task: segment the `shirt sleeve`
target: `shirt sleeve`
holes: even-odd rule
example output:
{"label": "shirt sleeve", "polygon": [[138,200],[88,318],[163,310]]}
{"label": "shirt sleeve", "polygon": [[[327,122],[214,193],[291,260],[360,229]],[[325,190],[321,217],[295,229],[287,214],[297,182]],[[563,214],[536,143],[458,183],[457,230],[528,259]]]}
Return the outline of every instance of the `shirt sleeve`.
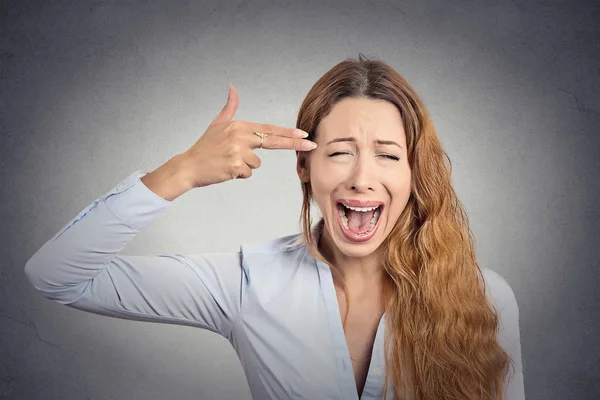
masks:
{"label": "shirt sleeve", "polygon": [[525,400],[525,394],[519,323],[519,311],[516,298],[512,289],[506,280],[497,273],[487,268],[486,272],[488,285],[487,290],[491,291],[498,312],[500,324],[498,334],[498,342],[507,353],[512,361],[512,366],[509,373],[509,380],[506,387],[506,398],[513,400]]}
{"label": "shirt sleeve", "polygon": [[25,265],[25,273],[30,282],[44,297],[76,309],[123,319],[193,326],[210,330],[228,338],[240,311],[243,288],[246,282],[240,253],[211,253],[187,255],[173,254],[161,254],[149,256],[127,256],[118,254],[136,234],[146,227],[172,203],[151,191],[140,179],[146,172],[136,171],[103,196],[85,208],[32,256]]}

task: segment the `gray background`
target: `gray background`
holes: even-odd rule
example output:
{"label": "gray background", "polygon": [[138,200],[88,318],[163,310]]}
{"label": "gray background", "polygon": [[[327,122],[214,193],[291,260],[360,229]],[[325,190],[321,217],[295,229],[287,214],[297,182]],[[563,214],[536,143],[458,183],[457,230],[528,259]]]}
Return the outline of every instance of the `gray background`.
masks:
{"label": "gray background", "polygon": [[[430,111],[440,137],[453,162],[453,182],[469,214],[480,263],[500,273],[511,285],[519,302],[525,385],[528,399],[600,399],[600,323],[598,209],[600,94],[599,4],[592,1],[499,1],[305,2],[261,1],[221,2],[69,1],[2,1],[0,23],[1,122],[0,165],[2,177],[0,300],[0,399],[222,399],[249,398],[249,390],[236,354],[224,338],[198,329],[113,319],[83,312],[46,300],[29,284],[22,269],[30,256],[82,209],[136,169],[151,170],[193,144],[224,105],[229,82],[237,87],[241,101],[235,118],[293,127],[299,105],[313,83],[337,62],[360,52],[383,59],[404,75],[422,97]],[[263,164],[250,179],[231,181],[188,192],[128,245],[123,254],[184,253],[238,251],[240,243],[252,243],[298,232],[301,194],[293,152],[257,150]]]}

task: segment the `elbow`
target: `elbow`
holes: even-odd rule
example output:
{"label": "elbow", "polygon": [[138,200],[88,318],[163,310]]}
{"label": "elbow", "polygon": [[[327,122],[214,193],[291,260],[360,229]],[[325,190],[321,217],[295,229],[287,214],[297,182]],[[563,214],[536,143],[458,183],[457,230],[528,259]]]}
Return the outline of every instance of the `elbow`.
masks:
{"label": "elbow", "polygon": [[25,275],[30,283],[40,294],[49,299],[55,300],[57,292],[61,291],[61,285],[56,282],[56,277],[52,278],[51,274],[53,270],[54,260],[42,256],[41,252],[38,252],[29,259],[25,265],[24,270]]}
{"label": "elbow", "polygon": [[36,254],[30,258],[25,265],[24,270],[25,275],[32,286],[39,292],[43,294],[44,293],[44,289],[48,286],[41,273],[43,271],[41,259],[40,261]]}
{"label": "elbow", "polygon": [[88,280],[79,284],[70,283],[66,280],[61,278],[62,274],[56,266],[60,264],[55,260],[51,258],[49,259],[37,253],[28,260],[24,268],[24,272],[31,285],[44,297],[62,304],[69,305],[78,299],[85,291],[88,285]]}

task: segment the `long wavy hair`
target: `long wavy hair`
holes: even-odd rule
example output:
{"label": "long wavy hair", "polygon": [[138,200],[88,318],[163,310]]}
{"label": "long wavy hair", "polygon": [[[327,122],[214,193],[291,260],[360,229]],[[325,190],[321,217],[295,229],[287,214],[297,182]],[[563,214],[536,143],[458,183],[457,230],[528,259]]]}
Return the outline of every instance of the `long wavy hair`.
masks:
{"label": "long wavy hair", "polygon": [[[386,365],[386,379],[383,393],[387,393],[388,379],[393,382],[395,398],[420,400],[447,399],[503,399],[510,366],[514,369],[514,362],[497,342],[499,323],[497,311],[487,298],[484,278],[475,256],[474,241],[466,213],[451,184],[451,163],[439,140],[427,110],[417,94],[402,76],[385,62],[360,55],[358,59],[347,58],[325,73],[310,89],[299,110],[296,127],[309,133],[308,140],[315,140],[319,123],[330,111],[334,104],[344,98],[361,98],[385,100],[396,106],[400,113],[406,135],[408,161],[412,171],[413,189],[407,204],[389,235],[382,244],[384,257],[384,309],[386,313],[385,355]],[[338,269],[329,263],[320,252],[313,236],[310,206],[314,200],[310,182],[302,183],[303,199],[300,219],[301,239],[314,257],[329,265],[336,281],[344,288],[348,311],[350,306],[347,288]]]}

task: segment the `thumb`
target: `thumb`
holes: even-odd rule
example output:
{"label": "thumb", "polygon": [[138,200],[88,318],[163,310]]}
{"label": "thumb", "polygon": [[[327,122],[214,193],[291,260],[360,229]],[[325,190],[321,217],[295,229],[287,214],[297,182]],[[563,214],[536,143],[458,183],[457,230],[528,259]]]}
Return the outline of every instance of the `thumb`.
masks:
{"label": "thumb", "polygon": [[234,86],[230,84],[228,92],[228,98],[226,104],[218,115],[213,122],[214,124],[231,121],[233,117],[237,110],[239,100],[237,91]]}

